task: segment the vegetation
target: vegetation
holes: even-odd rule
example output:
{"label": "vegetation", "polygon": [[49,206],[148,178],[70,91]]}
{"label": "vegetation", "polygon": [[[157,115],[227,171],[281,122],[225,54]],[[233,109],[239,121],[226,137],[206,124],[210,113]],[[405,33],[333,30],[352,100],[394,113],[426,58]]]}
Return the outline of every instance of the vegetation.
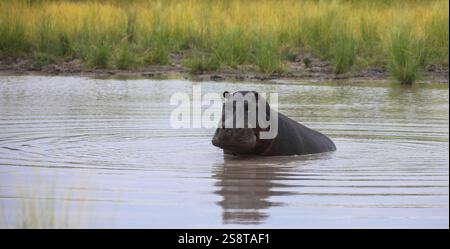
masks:
{"label": "vegetation", "polygon": [[426,64],[427,59],[429,56],[426,50],[427,48],[425,42],[419,39],[415,39],[412,31],[406,28],[397,28],[391,35],[389,49],[389,70],[394,77],[403,84],[412,84],[421,75],[422,69]]}
{"label": "vegetation", "polygon": [[67,228],[80,228],[86,226],[87,216],[86,212],[89,207],[87,201],[83,198],[67,198],[57,196],[52,186],[41,185],[32,189],[26,189],[21,188],[17,198],[8,204],[13,206],[7,206],[3,203],[0,203],[0,229],[44,229]]}
{"label": "vegetation", "polygon": [[185,66],[191,69],[191,72],[196,73],[206,71],[210,71],[218,69],[220,66],[219,62],[216,57],[215,57],[211,55],[196,51],[195,51],[192,56],[184,61],[184,66]]}
{"label": "vegetation", "polygon": [[[78,1],[58,0],[5,0],[0,2],[0,58],[33,57],[40,68],[51,61],[72,58],[81,58],[87,67],[98,68],[114,67],[124,69],[154,64],[171,64],[170,53],[183,53],[183,64],[195,72],[225,67],[238,68],[242,65],[252,65],[265,73],[284,73],[287,62],[295,60],[296,56],[307,54],[330,62],[334,73],[339,74],[348,72],[356,68],[387,66],[392,76],[404,83],[411,83],[418,78],[426,66],[432,64],[448,66],[449,26],[448,19],[449,3],[444,0],[423,1],[415,0],[394,0],[362,1],[344,0],[305,1],[285,0],[250,1],[236,0],[227,1],[189,0],[180,1],[144,0],[125,1],[117,0]],[[305,62],[310,66],[311,61],[308,57]]]}

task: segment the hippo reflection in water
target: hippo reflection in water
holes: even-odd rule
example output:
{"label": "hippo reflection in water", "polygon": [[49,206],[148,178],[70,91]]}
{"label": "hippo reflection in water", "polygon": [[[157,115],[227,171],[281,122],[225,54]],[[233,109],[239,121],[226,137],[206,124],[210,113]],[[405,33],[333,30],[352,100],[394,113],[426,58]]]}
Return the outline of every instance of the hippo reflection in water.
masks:
{"label": "hippo reflection in water", "polygon": [[[212,140],[213,145],[223,149],[225,154],[240,155],[245,155],[282,156],[311,154],[327,152],[336,150],[336,147],[332,140],[323,134],[307,127],[273,110],[262,96],[256,92],[252,91],[239,91],[232,94],[224,91],[225,102],[222,109],[222,120]],[[275,134],[271,137],[264,137],[265,134],[273,133],[275,130]],[[269,125],[264,121],[270,121]],[[260,122],[263,121],[264,125]]]}

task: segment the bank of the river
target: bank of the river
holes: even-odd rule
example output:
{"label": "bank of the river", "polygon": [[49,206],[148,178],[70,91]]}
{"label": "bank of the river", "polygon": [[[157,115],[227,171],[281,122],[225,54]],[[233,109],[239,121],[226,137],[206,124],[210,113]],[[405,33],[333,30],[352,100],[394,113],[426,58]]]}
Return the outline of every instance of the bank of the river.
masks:
{"label": "bank of the river", "polygon": [[[356,70],[343,74],[334,74],[331,67],[330,63],[316,59],[311,59],[310,65],[306,66],[304,62],[304,58],[299,57],[290,62],[286,63],[286,72],[279,74],[269,74],[261,73],[254,65],[244,65],[234,69],[229,67],[225,67],[212,71],[207,71],[193,72],[182,64],[182,59],[180,55],[172,54],[172,63],[169,65],[148,65],[140,68],[123,70],[111,68],[102,69],[90,68],[86,67],[82,61],[78,59],[71,59],[51,64],[41,67],[35,67],[32,59],[26,58],[9,58],[0,60],[0,75],[57,75],[78,76],[101,77],[119,77],[142,78],[184,78],[194,80],[204,80],[221,81],[225,80],[240,81],[297,80],[313,82],[342,80],[361,81],[385,81],[394,80],[385,67],[375,67]],[[423,73],[419,82],[449,83],[449,68],[444,66],[436,65],[429,65]]]}
{"label": "bank of the river", "polygon": [[288,0],[282,1],[210,1],[206,0],[184,1],[143,0],[127,1],[108,0],[96,1],[62,1],[45,0],[37,1],[20,0],[14,1],[0,1],[0,69],[6,73],[79,74],[110,75],[124,74],[156,76],[181,75],[191,78],[229,80],[284,78],[308,80],[330,80],[356,78],[367,80],[392,78],[405,84],[411,84],[419,80],[423,71],[427,80],[448,81],[448,62],[449,2],[444,0],[422,1],[347,1],[343,0],[307,1]]}

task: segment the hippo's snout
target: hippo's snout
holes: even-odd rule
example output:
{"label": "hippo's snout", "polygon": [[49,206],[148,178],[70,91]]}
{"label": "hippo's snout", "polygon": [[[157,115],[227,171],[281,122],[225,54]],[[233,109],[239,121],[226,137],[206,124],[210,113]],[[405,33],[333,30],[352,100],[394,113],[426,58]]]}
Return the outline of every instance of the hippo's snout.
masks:
{"label": "hippo's snout", "polygon": [[256,144],[256,137],[252,129],[222,128],[218,128],[212,140],[212,144],[217,147],[227,150],[238,152],[246,152],[251,150],[255,148]]}
{"label": "hippo's snout", "polygon": [[215,146],[222,148],[223,144],[233,136],[233,129],[227,128],[220,128],[218,129],[217,129],[215,134],[212,140],[212,144]]}

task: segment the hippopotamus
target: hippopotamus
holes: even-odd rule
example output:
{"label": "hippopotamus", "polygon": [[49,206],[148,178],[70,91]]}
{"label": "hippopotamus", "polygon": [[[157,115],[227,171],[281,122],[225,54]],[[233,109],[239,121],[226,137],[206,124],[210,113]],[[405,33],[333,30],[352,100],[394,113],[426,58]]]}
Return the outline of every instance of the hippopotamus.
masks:
{"label": "hippopotamus", "polygon": [[[222,117],[217,129],[212,140],[213,145],[223,149],[225,154],[236,155],[286,156],[311,154],[335,151],[336,147],[332,140],[325,135],[319,132],[309,128],[272,109],[265,99],[258,92],[252,91],[239,91],[234,93],[224,92],[223,95],[226,100],[223,104],[222,109]],[[271,136],[264,135],[272,128],[276,128],[276,133]],[[255,117],[256,115],[256,121],[251,124],[247,121]],[[236,125],[243,120],[245,121],[243,127]],[[237,111],[239,107],[243,107],[244,111]],[[245,97],[236,98],[236,95]],[[267,126],[267,120],[270,120]]]}

